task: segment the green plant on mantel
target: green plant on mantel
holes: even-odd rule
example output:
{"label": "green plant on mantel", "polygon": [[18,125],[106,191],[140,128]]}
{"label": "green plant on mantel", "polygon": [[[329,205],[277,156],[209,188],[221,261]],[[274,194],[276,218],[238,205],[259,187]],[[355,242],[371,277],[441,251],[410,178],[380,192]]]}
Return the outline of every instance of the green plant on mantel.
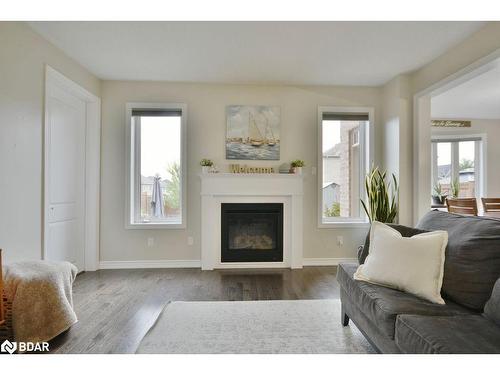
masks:
{"label": "green plant on mantel", "polygon": [[303,160],[297,159],[298,160],[293,160],[291,163],[291,167],[295,168],[299,167],[303,167],[305,166],[305,162]]}
{"label": "green plant on mantel", "polygon": [[203,166],[209,167],[213,166],[213,161],[209,159],[203,159],[200,161],[200,165]]}
{"label": "green plant on mantel", "polygon": [[365,179],[365,184],[367,196],[367,202],[361,199],[362,205],[370,221],[377,221],[385,223],[394,223],[398,213],[399,205],[399,188],[397,180],[394,174],[392,174],[392,181],[386,181],[386,171],[382,172],[377,167],[373,167],[366,176]]}

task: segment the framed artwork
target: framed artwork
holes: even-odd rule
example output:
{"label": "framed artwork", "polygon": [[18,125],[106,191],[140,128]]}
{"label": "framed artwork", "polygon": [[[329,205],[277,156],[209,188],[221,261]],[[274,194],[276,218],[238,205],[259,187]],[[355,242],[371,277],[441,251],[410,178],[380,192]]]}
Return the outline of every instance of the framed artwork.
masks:
{"label": "framed artwork", "polygon": [[256,106],[232,105],[226,107],[226,119],[227,123],[226,138],[226,159],[235,160],[280,160],[280,108],[276,106]]}

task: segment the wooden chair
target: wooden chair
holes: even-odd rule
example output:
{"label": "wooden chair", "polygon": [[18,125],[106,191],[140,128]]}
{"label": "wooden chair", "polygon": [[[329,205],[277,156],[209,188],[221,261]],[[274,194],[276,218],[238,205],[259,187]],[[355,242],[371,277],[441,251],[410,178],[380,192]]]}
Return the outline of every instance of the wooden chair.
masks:
{"label": "wooden chair", "polygon": [[6,340],[13,341],[14,338],[12,324],[12,302],[7,300],[7,299],[3,292],[3,285],[2,262],[1,255],[2,250],[0,248],[0,343]]}
{"label": "wooden chair", "polygon": [[447,198],[446,201],[448,212],[453,213],[468,215],[476,216],[478,215],[477,202],[475,198]]}
{"label": "wooden chair", "polygon": [[3,283],[2,264],[2,251],[0,248],[0,325],[4,323],[4,318],[3,299]]}
{"label": "wooden chair", "polygon": [[483,206],[484,212],[500,212],[500,198],[481,198]]}

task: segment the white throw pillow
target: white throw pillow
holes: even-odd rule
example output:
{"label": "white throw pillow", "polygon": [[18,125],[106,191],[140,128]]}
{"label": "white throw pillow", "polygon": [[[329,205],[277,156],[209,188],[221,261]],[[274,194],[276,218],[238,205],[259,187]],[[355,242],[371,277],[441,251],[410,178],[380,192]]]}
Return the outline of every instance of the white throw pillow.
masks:
{"label": "white throw pillow", "polygon": [[443,281],[445,250],[448,240],[448,233],[444,231],[436,231],[420,234],[410,237],[404,237],[396,230],[382,223],[374,221],[371,227],[369,253],[364,264],[359,266],[354,275],[354,279],[368,282],[404,291],[438,304],[445,304],[440,293]]}

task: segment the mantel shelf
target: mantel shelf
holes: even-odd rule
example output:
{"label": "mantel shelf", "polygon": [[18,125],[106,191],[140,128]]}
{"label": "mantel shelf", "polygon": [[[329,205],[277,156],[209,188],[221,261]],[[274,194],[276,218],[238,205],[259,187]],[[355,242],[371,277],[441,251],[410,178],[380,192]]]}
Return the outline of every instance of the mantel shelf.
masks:
{"label": "mantel shelf", "polygon": [[199,173],[200,178],[236,178],[240,177],[247,178],[251,177],[258,178],[278,178],[299,179],[303,179],[305,175],[292,174],[270,173]]}

